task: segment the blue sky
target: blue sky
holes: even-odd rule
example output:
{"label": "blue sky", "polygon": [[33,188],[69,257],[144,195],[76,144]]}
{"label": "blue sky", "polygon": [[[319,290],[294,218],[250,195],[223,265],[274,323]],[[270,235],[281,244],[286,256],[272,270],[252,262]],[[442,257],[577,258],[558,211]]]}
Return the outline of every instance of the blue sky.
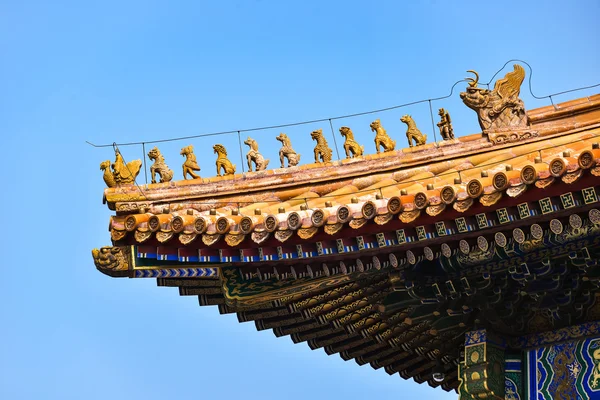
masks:
{"label": "blue sky", "polygon": [[[239,324],[233,315],[219,315],[215,307],[199,307],[195,297],[180,297],[176,289],[156,287],[155,280],[111,279],[95,271],[89,250],[111,243],[107,228],[110,211],[101,203],[104,185],[98,163],[114,157],[111,148],[95,149],[85,144],[152,140],[329,117],[376,109],[447,94],[452,83],[465,77],[468,69],[478,70],[484,83],[510,58],[526,59],[534,69],[532,89],[539,96],[600,82],[599,1],[493,2],[371,2],[277,2],[273,1],[173,2],[34,2],[23,0],[0,2],[0,129],[3,141],[0,206],[4,213],[2,220],[0,299],[2,355],[0,359],[0,399],[197,399],[214,396],[255,399],[393,398],[456,399],[454,395],[374,370],[275,336],[269,331],[257,332],[252,323]],[[407,144],[399,117],[410,113],[424,133],[433,136],[427,103],[375,115],[333,122],[335,129],[349,125],[370,154],[375,150],[368,124],[377,117],[403,148]],[[214,176],[213,143],[224,143],[240,169],[236,135],[175,142],[160,146],[177,179],[181,179],[179,148],[194,143],[203,176]],[[456,93],[451,99],[433,103],[434,111],[443,106],[451,112],[457,137],[479,131],[475,113],[462,105]],[[309,132],[320,127],[330,135],[327,123],[286,128],[305,164],[313,156]],[[276,166],[279,143],[274,140],[280,129],[252,133],[264,155]],[[528,109],[549,105],[548,100],[534,100],[525,86],[521,94]],[[126,160],[142,157],[141,147],[122,147]],[[599,88],[557,97],[560,102],[598,92]]]}

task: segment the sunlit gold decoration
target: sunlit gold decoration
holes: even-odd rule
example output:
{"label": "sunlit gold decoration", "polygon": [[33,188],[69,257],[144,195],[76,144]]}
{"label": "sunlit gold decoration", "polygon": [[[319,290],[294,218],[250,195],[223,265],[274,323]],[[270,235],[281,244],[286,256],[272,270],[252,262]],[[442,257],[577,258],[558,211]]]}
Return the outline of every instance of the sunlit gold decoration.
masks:
{"label": "sunlit gold decoration", "polygon": [[127,231],[133,231],[136,227],[142,220],[141,218],[142,216],[147,217],[147,215],[130,215],[126,217],[125,221],[124,226]]}
{"label": "sunlit gold decoration", "polygon": [[484,205],[485,206],[490,206],[497,203],[502,197],[503,196],[503,192],[494,192],[494,193],[482,195],[479,199],[480,203]]}
{"label": "sunlit gold decoration", "polygon": [[388,135],[385,129],[382,127],[379,118],[370,124],[371,131],[376,133],[375,140],[374,138],[377,153],[380,153],[380,147],[383,147],[383,151],[386,152],[393,151],[395,148],[396,141],[392,140]]}
{"label": "sunlit gold decoration", "polygon": [[219,234],[203,234],[202,236],[202,240],[205,245],[210,246],[216,243],[221,237],[221,235]]}
{"label": "sunlit gold decoration", "polygon": [[115,179],[114,174],[111,170],[111,164],[110,160],[107,160],[100,163],[100,170],[103,171],[103,178],[107,186],[107,187],[111,188],[117,186],[116,180]]}
{"label": "sunlit gold decoration", "polygon": [[514,198],[519,196],[527,190],[527,185],[523,184],[515,186],[511,187],[510,187],[506,189],[506,194]]}
{"label": "sunlit gold decoration", "polygon": [[476,179],[472,179],[467,185],[467,194],[472,198],[476,198],[480,196],[483,192],[483,186],[480,181]]}
{"label": "sunlit gold decoration", "polygon": [[496,190],[504,190],[509,184],[508,178],[506,174],[503,172],[497,172],[493,177],[493,185]]}
{"label": "sunlit gold decoration", "polygon": [[126,164],[125,163],[119,150],[115,150],[116,159],[112,166],[108,159],[100,164],[100,168],[104,173],[103,178],[107,186],[110,188],[122,185],[130,184],[134,183],[136,178],[140,171],[142,164],[142,160],[133,160]]}
{"label": "sunlit gold decoration", "polygon": [[359,157],[363,155],[364,150],[364,146],[359,145],[355,140],[353,134],[352,130],[348,127],[343,126],[339,129],[340,133],[345,139],[344,145],[344,149],[346,154],[346,158],[350,158]]}
{"label": "sunlit gold decoration", "polygon": [[402,222],[407,223],[413,222],[417,218],[421,215],[421,210],[417,209],[416,210],[408,211],[404,211],[400,213],[399,218]]}
{"label": "sunlit gold decoration", "polygon": [[308,228],[302,228],[298,229],[297,233],[300,238],[303,239],[308,239],[315,235],[318,231],[318,227],[312,227]]}
{"label": "sunlit gold decoration", "polygon": [[181,155],[186,157],[186,159],[182,166],[183,172],[183,178],[188,179],[187,175],[189,174],[191,177],[191,179],[200,179],[200,176],[193,171],[198,171],[201,169],[197,163],[195,154],[193,152],[193,145],[189,145],[189,146],[182,148],[180,154]]}
{"label": "sunlit gold decoration", "polygon": [[260,244],[264,242],[270,235],[271,234],[267,231],[255,231],[257,230],[253,231],[251,235],[252,241],[258,244]]}
{"label": "sunlit gold decoration", "polygon": [[555,179],[553,176],[549,176],[548,178],[543,179],[539,179],[535,181],[535,185],[536,187],[541,189],[545,188],[549,186],[553,183]]}
{"label": "sunlit gold decoration", "polygon": [[322,133],[322,129],[318,129],[311,133],[311,138],[317,143],[314,149],[314,158],[316,163],[325,162],[323,163],[331,162],[332,158],[332,151]]}
{"label": "sunlit gold decoration", "polygon": [[581,169],[588,169],[594,166],[594,156],[593,152],[589,150],[585,150],[579,155],[578,159],[578,163]]}
{"label": "sunlit gold decoration", "polygon": [[483,185],[476,179],[472,179],[467,185],[467,194],[472,198],[476,198],[480,196],[483,192]]}
{"label": "sunlit gold decoration", "polygon": [[110,233],[111,233],[111,238],[113,242],[117,242],[121,240],[126,236],[127,232],[128,231],[122,230],[124,231],[120,231],[113,229],[112,229]]}
{"label": "sunlit gold decoration", "polygon": [[352,219],[354,220],[350,221],[349,226],[354,229],[358,229],[365,225],[366,224],[368,220],[364,218],[359,218],[357,219]]}
{"label": "sunlit gold decoration", "polygon": [[184,229],[184,225],[185,223],[182,217],[178,215],[171,220],[171,228],[175,233],[179,233],[180,232]]}
{"label": "sunlit gold decoration", "polygon": [[180,233],[178,238],[181,244],[182,243],[183,245],[187,245],[189,244],[196,239],[197,235],[195,234]]}
{"label": "sunlit gold decoration", "polygon": [[561,159],[559,158],[555,158],[557,159],[552,160],[549,165],[549,170],[552,176],[556,178],[560,177],[562,175],[566,172],[567,167],[565,162]]}
{"label": "sunlit gold decoration", "polygon": [[441,204],[433,205],[429,205],[426,209],[426,213],[431,216],[436,216],[438,215],[446,209],[446,204],[444,203],[439,203]]}
{"label": "sunlit gold decoration", "polygon": [[116,207],[116,211],[123,212],[136,212],[143,209],[147,210],[149,208],[149,204],[147,203],[131,203],[125,202],[127,203],[119,203]]}
{"label": "sunlit gold decoration", "polygon": [[208,224],[205,218],[201,216],[197,217],[194,221],[194,230],[197,234],[201,234],[205,232],[207,230]]}
{"label": "sunlit gold decoration", "polygon": [[402,209],[402,204],[400,198],[396,196],[394,196],[388,200],[387,208],[388,210],[391,214],[395,214],[399,213]]}
{"label": "sunlit gold decoration", "polygon": [[246,216],[245,216],[243,217],[242,217],[238,224],[240,229],[241,233],[246,234],[250,233],[252,230],[254,224],[251,218]]}
{"label": "sunlit gold decoration", "polygon": [[466,199],[461,201],[456,201],[453,203],[453,207],[456,211],[463,212],[467,211],[473,204],[474,200],[470,197]]}
{"label": "sunlit gold decoration", "polygon": [[287,222],[287,224],[289,229],[294,230],[298,229],[301,225],[301,220],[300,216],[297,212],[293,212],[288,215]]}
{"label": "sunlit gold decoration", "polygon": [[334,224],[325,225],[324,230],[327,234],[332,235],[336,234],[338,232],[342,229],[343,225],[344,224],[338,223]]}
{"label": "sunlit gold decoration", "polygon": [[375,217],[376,213],[376,207],[374,203],[370,201],[366,201],[363,205],[361,209],[361,212],[364,218],[369,219],[371,219]]}
{"label": "sunlit gold decoration", "polygon": [[138,230],[134,232],[134,236],[135,240],[139,243],[142,243],[146,241],[151,237],[153,232],[149,231],[150,230],[144,231],[140,231]]}
{"label": "sunlit gold decoration", "polygon": [[164,243],[168,241],[172,238],[173,234],[173,232],[157,232],[156,235],[157,242]]}
{"label": "sunlit gold decoration", "polygon": [[521,169],[520,176],[522,182],[529,185],[535,183],[535,182],[537,178],[537,172],[534,166],[530,165],[527,165]]}
{"label": "sunlit gold decoration", "polygon": [[451,119],[449,114],[444,108],[440,108],[438,114],[440,117],[440,122],[436,123],[440,131],[440,135],[442,136],[443,140],[447,140],[454,139],[454,135],[453,130],[451,123]]}
{"label": "sunlit gold decoration", "polygon": [[476,79],[468,78],[470,81],[466,92],[462,92],[460,96],[464,103],[470,108],[477,112],[480,126],[482,130],[496,130],[520,128],[527,128],[528,122],[523,101],[518,97],[520,93],[520,87],[525,77],[525,71],[522,66],[515,64],[514,71],[507,73],[505,77],[497,81],[493,90],[485,89],[477,87],[479,77],[476,72],[472,71],[476,76]]}
{"label": "sunlit gold decoration", "polygon": [[317,209],[312,213],[311,217],[311,221],[314,226],[318,227],[322,226],[325,222],[325,212],[319,209]]}
{"label": "sunlit gold decoration", "polygon": [[455,189],[451,186],[445,186],[440,192],[440,197],[442,201],[446,204],[450,204],[454,202],[456,198],[456,193]]}
{"label": "sunlit gold decoration", "polygon": [[215,227],[217,232],[221,234],[223,234],[229,231],[230,225],[229,220],[225,217],[219,217],[216,222]]}
{"label": "sunlit gold decoration", "polygon": [[278,230],[280,231],[276,231],[274,235],[276,239],[280,242],[284,242],[290,238],[291,238],[294,232],[295,231],[289,230]]}
{"label": "sunlit gold decoration", "polygon": [[561,177],[561,179],[564,183],[571,184],[577,181],[582,175],[584,170],[580,169],[575,170],[577,171],[572,172],[568,172]]}
{"label": "sunlit gold decoration", "polygon": [[422,192],[418,192],[417,194],[416,192],[414,199],[414,203],[415,207],[421,210],[425,208],[429,203],[429,199],[428,199],[426,194]]}
{"label": "sunlit gold decoration", "polygon": [[118,276],[126,276],[128,271],[131,259],[131,247],[102,247],[99,249],[92,249],[92,255],[96,268],[100,271],[108,275],[117,277]]}
{"label": "sunlit gold decoration", "polygon": [[153,232],[157,232],[160,227],[160,220],[158,216],[154,215],[150,217],[148,221],[148,228]]}
{"label": "sunlit gold decoration", "polygon": [[417,127],[415,122],[410,115],[404,115],[399,119],[407,125],[407,129],[406,134],[408,141],[410,147],[413,147],[413,139],[416,146],[424,145],[427,139],[427,135],[421,133]]}
{"label": "sunlit gold decoration", "polygon": [[387,223],[393,219],[393,215],[395,214],[386,213],[386,214],[376,216],[374,219],[375,223],[376,223],[379,225],[383,225]]}
{"label": "sunlit gold decoration", "polygon": [[278,226],[278,222],[277,218],[273,215],[269,215],[265,218],[264,223],[264,225],[265,229],[269,232],[273,232]]}
{"label": "sunlit gold decoration", "polygon": [[225,241],[229,246],[234,247],[240,244],[245,239],[245,235],[241,234],[226,234],[225,237]]}
{"label": "sunlit gold decoration", "polygon": [[228,161],[226,148],[220,144],[216,144],[212,147],[217,156],[216,164],[217,176],[221,176],[220,170],[223,169],[223,175],[233,175],[237,169],[234,163],[233,165],[229,159]]}
{"label": "sunlit gold decoration", "polygon": [[[537,137],[539,136],[539,132],[526,129],[521,131],[494,131],[486,132],[488,139],[492,142],[496,144],[501,144],[512,143]],[[506,129],[511,129],[510,127]]]}
{"label": "sunlit gold decoration", "polygon": [[285,168],[284,159],[287,159],[288,163],[288,167],[296,166],[299,163],[301,155],[295,152],[291,146],[291,142],[288,136],[284,133],[281,133],[275,138],[282,143],[282,147],[279,151],[280,162],[281,164],[281,168]]}
{"label": "sunlit gold decoration", "polygon": [[347,222],[350,218],[351,217],[349,208],[346,206],[340,206],[337,211],[337,217],[339,222],[343,223]]}
{"label": "sunlit gold decoration", "polygon": [[149,159],[155,162],[150,166],[151,179],[151,183],[156,183],[155,174],[158,174],[160,177],[160,182],[162,183],[171,181],[173,177],[173,172],[166,164],[163,156],[157,147],[153,147],[148,154]]}
{"label": "sunlit gold decoration", "polygon": [[248,170],[252,172],[252,163],[255,163],[255,171],[261,171],[266,169],[270,159],[266,159],[258,152],[258,145],[256,141],[249,137],[243,142],[251,148],[246,155],[248,166]]}

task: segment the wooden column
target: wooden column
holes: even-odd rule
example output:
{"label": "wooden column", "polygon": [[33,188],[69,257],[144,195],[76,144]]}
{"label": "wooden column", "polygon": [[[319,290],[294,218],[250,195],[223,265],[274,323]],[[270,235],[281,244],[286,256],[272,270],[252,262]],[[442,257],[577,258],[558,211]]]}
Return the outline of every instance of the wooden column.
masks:
{"label": "wooden column", "polygon": [[464,361],[459,364],[459,378],[461,382],[459,388],[460,400],[475,399],[505,399],[504,345],[500,341],[496,339],[485,329],[473,331],[465,333],[465,338]]}

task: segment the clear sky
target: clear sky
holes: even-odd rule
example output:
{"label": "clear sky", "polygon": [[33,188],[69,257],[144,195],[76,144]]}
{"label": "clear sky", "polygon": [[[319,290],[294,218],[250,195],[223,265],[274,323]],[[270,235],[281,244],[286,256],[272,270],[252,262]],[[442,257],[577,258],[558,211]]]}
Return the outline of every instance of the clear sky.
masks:
{"label": "clear sky", "polygon": [[[507,61],[516,57],[528,61],[534,69],[532,87],[537,97],[600,82],[600,1],[428,1],[412,2],[212,1],[163,2],[151,1],[4,1],[0,1],[0,125],[2,153],[0,208],[3,212],[1,229],[0,328],[0,399],[199,399],[203,398],[274,399],[408,398],[453,399],[457,396],[341,359],[273,335],[271,331],[256,332],[253,323],[239,324],[235,315],[220,315],[215,307],[199,307],[196,297],[180,297],[174,288],[158,288],[152,279],[112,279],[94,270],[90,249],[111,244],[107,228],[110,212],[102,203],[101,161],[114,158],[111,148],[93,149],[85,141],[100,143],[143,141],[329,117],[370,110],[448,94],[451,85],[475,68],[485,83]],[[370,154],[375,150],[368,124],[377,117],[403,148],[407,144],[400,116],[410,113],[424,133],[433,138],[428,103],[375,115],[334,121],[334,128],[349,125]],[[181,179],[179,148],[194,144],[203,176],[215,175],[212,144],[224,143],[241,169],[236,135],[189,140],[160,146],[177,179]],[[434,111],[443,106],[451,112],[457,137],[479,131],[475,113],[462,105],[456,92],[453,98],[433,103]],[[320,127],[330,136],[329,124],[313,124],[285,129],[305,164],[313,157],[309,132]],[[280,129],[252,133],[264,155],[276,166],[279,143],[274,140]],[[534,100],[525,84],[521,94],[528,109],[549,105],[548,100]],[[143,157],[141,147],[122,147],[126,160]],[[558,96],[558,102],[593,94],[594,90]]]}

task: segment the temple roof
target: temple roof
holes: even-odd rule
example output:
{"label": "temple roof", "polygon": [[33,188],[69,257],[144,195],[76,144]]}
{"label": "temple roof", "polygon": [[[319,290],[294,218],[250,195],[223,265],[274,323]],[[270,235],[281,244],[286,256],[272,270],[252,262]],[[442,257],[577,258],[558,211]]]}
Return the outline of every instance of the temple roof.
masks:
{"label": "temple roof", "polygon": [[[200,305],[217,305],[220,313],[236,313],[240,322],[254,321],[258,330],[273,329],[276,336],[289,335],[295,343],[306,341],[312,349],[323,348],[327,354],[339,353],[341,357],[448,390],[459,387],[458,368],[466,331],[485,325],[504,337],[501,347],[534,348],[533,334],[598,319],[600,308],[600,274],[596,272],[600,257],[600,219],[598,179],[600,172],[600,94],[525,112],[516,97],[495,99],[505,108],[489,109],[506,121],[488,120],[488,114],[479,114],[482,133],[354,158],[214,177],[143,185],[114,185],[104,191],[104,200],[115,213],[108,224],[114,246],[92,251],[97,268],[110,276],[157,277],[159,286],[178,286],[181,295],[198,295]],[[432,376],[442,367],[444,377],[440,382]],[[488,92],[471,85],[473,96]]]}

